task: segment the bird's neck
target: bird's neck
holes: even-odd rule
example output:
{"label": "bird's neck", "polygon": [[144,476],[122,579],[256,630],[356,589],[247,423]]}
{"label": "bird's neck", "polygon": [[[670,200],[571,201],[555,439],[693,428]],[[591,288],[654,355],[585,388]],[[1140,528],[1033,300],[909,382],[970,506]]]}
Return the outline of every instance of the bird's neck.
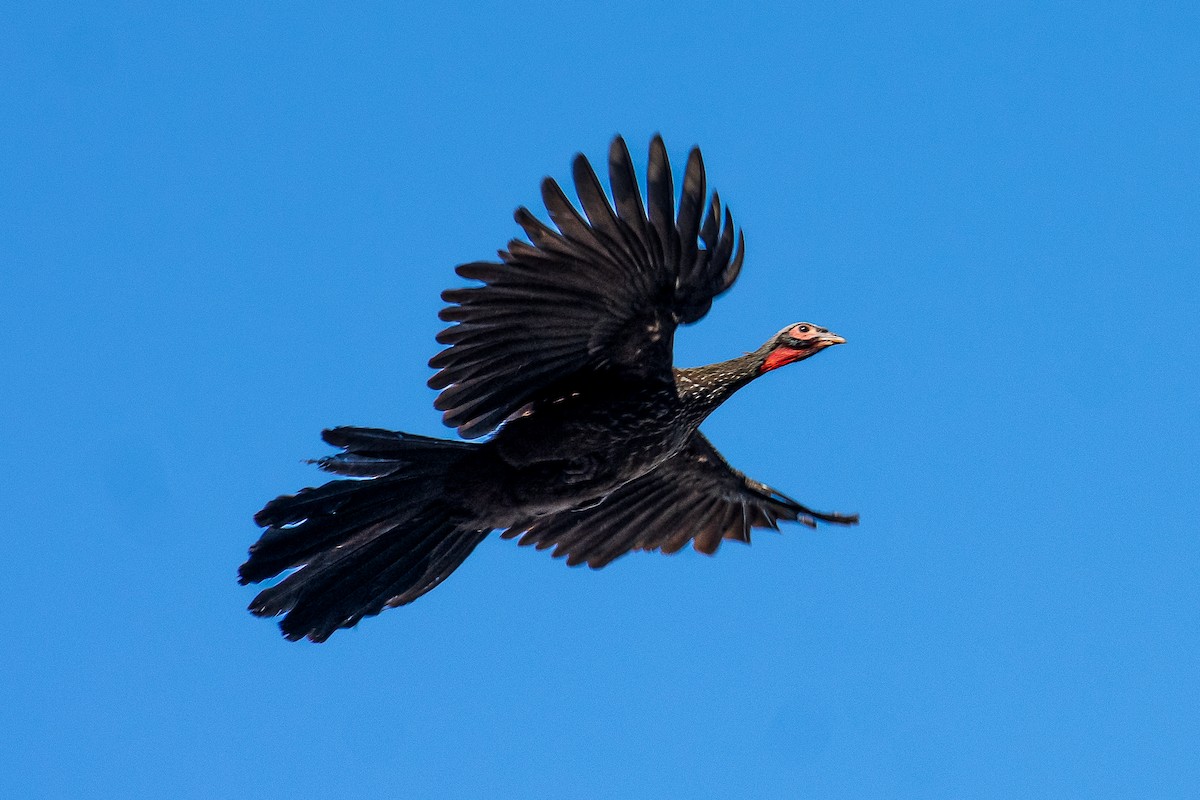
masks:
{"label": "bird's neck", "polygon": [[760,350],[724,361],[704,366],[676,370],[676,384],[680,396],[691,413],[697,416],[697,425],[738,390],[753,380],[761,374],[766,353],[761,347]]}

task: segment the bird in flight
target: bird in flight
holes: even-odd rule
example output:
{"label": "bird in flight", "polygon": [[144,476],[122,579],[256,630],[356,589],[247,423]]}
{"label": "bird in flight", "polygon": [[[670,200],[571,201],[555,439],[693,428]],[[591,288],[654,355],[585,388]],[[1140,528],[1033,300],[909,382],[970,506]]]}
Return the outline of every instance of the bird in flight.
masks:
{"label": "bird in flight", "polygon": [[645,202],[624,139],[613,139],[608,159],[612,204],[585,156],[575,156],[573,176],[582,214],[550,177],[541,186],[552,228],[521,207],[514,216],[529,241],[513,239],[497,260],[462,264],[456,273],[478,284],[446,291],[440,318],[451,324],[436,337],[446,347],[430,361],[444,422],[470,441],[446,440],[375,428],[337,427],[323,431],[323,440],[342,451],[316,461],[321,470],[345,477],[273,499],[254,518],[265,530],[238,571],[241,584],[260,582],[295,570],[256,596],[248,609],[261,617],[285,615],[279,624],[287,639],[320,641],[390,607],[408,604],[441,583],[493,531],[597,569],[631,550],[675,552],[688,545],[711,555],[725,538],[749,543],[752,527],[778,529],[778,522],[855,524],[858,516],[818,512],[732,468],[698,429],[702,421],[737,390],[768,371],[805,359],[846,339],[810,322],[791,323],[750,354],[707,366],[679,369],[672,365],[676,327],[699,321],[736,279],[743,263],[744,239],[714,191],[709,198],[700,150],[689,152],[678,203],[665,145],[657,135],[650,144]]}

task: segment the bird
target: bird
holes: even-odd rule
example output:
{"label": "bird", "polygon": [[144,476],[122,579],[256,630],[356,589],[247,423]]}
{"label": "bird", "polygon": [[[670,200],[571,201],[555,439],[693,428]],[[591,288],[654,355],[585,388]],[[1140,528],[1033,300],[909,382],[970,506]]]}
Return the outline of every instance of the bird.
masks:
{"label": "bird", "polygon": [[752,528],[779,529],[779,521],[856,525],[858,514],[820,513],[733,468],[698,429],[705,418],[741,387],[770,372],[847,340],[808,321],[788,324],[753,352],[708,366],[678,369],[672,362],[677,327],[698,322],[738,277],[745,255],[745,237],[715,191],[709,196],[701,150],[689,151],[676,207],[673,175],[663,138],[655,134],[650,143],[644,197],[624,138],[613,138],[608,154],[611,203],[587,157],[579,153],[571,163],[578,208],[552,177],[540,184],[549,225],[522,206],[513,215],[526,238],[513,238],[495,260],[461,263],[455,272],[473,284],[443,291],[441,351],[430,360],[436,408],[461,439],[441,439],[378,428],[345,426],[323,430],[322,440],[340,451],[311,463],[340,478],[271,500],[253,518],[264,530],[238,571],[241,585],[286,576],[254,597],[248,609],[256,616],[276,617],[286,639],[319,642],[386,609],[411,603],[444,581],[491,532],[597,569],[632,551],[678,552],[690,542],[696,551],[713,555],[724,539],[749,543]]}

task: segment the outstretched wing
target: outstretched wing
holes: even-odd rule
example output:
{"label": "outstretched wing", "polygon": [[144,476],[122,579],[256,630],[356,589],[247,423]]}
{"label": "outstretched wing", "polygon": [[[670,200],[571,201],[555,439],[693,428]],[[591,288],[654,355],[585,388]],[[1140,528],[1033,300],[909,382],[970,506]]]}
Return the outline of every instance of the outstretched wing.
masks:
{"label": "outstretched wing", "polygon": [[744,243],[715,192],[708,203],[703,162],[698,148],[690,151],[677,213],[671,171],[663,141],[656,135],[650,146],[647,202],[644,206],[625,140],[614,138],[608,158],[614,209],[586,157],[577,155],[572,171],[583,214],[577,210],[552,178],[543,180],[542,191],[553,229],[522,207],[514,214],[530,241],[512,240],[497,262],[473,262],[457,267],[458,274],[483,285],[444,291],[442,319],[453,324],[439,334],[438,341],[449,346],[429,362],[438,372],[428,384],[441,392],[435,403],[447,424],[469,439],[489,433],[549,385],[581,370],[598,369],[670,381],[675,326],[700,320],[708,310],[714,297],[731,287],[743,263]]}
{"label": "outstretched wing", "polygon": [[554,557],[566,556],[569,566],[584,562],[596,569],[632,550],[657,550],[673,554],[694,539],[694,549],[712,555],[725,538],[749,543],[753,527],[778,529],[779,520],[796,521],[813,528],[818,520],[846,525],[858,523],[858,516],[816,512],[766,485],[749,478],[729,465],[704,436],[697,431],[687,447],[653,471],[621,487],[593,508],[556,514],[503,532],[504,539],[522,535],[519,543],[543,549],[555,546]]}

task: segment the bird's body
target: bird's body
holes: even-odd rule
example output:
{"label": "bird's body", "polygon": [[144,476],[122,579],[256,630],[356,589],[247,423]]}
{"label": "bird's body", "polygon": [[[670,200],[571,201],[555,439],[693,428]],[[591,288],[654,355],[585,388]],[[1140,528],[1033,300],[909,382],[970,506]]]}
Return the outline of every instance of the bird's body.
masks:
{"label": "bird's body", "polygon": [[679,417],[683,404],[671,383],[641,383],[603,374],[589,376],[586,380],[569,383],[506,424],[489,443],[506,465],[519,470],[534,470],[545,478],[535,478],[525,492],[565,490],[582,501],[600,497],[628,480],[652,469],[680,448],[688,430]]}
{"label": "bird's body", "polygon": [[256,597],[250,609],[261,616],[288,612],[281,625],[287,637],[319,640],[384,608],[409,602],[440,583],[493,530],[597,568],[633,549],[676,551],[692,540],[699,551],[713,553],[724,537],[747,541],[752,527],[776,527],[777,519],[852,524],[858,517],[817,513],[732,469],[697,429],[703,420],[737,389],[764,373],[845,340],[809,323],[791,324],[753,353],[705,367],[678,370],[671,363],[675,327],[698,320],[738,275],[743,254],[740,237],[735,255],[732,219],[713,195],[703,226],[704,173],[698,150],[690,156],[677,218],[666,150],[657,137],[651,145],[648,211],[644,210],[625,145],[618,137],[609,154],[615,209],[609,205],[585,158],[577,157],[574,174],[586,221],[548,178],[542,191],[557,231],[547,228],[522,208],[516,213],[531,242],[512,241],[498,263],[480,262],[459,266],[459,273],[484,285],[446,291],[443,318],[452,323],[438,338],[449,347],[430,362],[440,370],[429,385],[443,390],[435,404],[466,438],[495,433],[480,443],[434,439],[372,428],[333,428],[324,439],[344,451],[318,461],[323,470],[351,477],[271,501],[255,518],[266,530],[239,573],[243,582],[264,580],[292,567],[301,569]]}
{"label": "bird's body", "polygon": [[[650,472],[684,448],[704,418],[716,408],[733,387],[688,379],[686,370],[677,370],[674,382],[630,380],[617,375],[594,373],[566,383],[510,420],[465,463],[450,492],[457,494],[465,507],[479,510],[476,520],[481,527],[508,528],[525,519],[592,505],[629,481]],[[464,475],[478,476],[471,480],[461,480]]]}

